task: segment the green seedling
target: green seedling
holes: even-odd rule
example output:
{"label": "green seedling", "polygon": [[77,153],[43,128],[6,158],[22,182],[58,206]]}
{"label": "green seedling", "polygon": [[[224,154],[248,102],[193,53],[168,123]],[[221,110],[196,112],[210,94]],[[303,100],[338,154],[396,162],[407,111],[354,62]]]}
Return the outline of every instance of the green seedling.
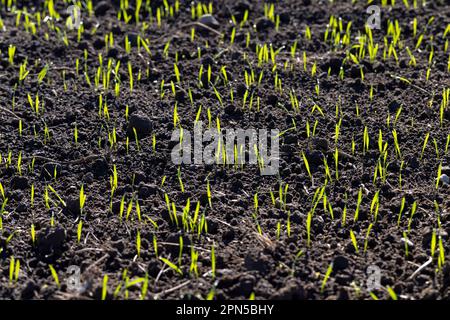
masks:
{"label": "green seedling", "polygon": [[353,231],[351,229],[350,231],[350,236],[352,244],[357,254],[358,252],[359,254],[359,251],[356,237]]}
{"label": "green seedling", "polygon": [[323,293],[327,282],[333,270],[333,263],[331,263],[328,267],[323,280],[322,283],[320,292]]}
{"label": "green seedling", "polygon": [[50,264],[49,267],[50,271],[55,283],[56,284],[59,289],[60,287],[60,283],[59,278],[57,272],[54,268],[53,265]]}

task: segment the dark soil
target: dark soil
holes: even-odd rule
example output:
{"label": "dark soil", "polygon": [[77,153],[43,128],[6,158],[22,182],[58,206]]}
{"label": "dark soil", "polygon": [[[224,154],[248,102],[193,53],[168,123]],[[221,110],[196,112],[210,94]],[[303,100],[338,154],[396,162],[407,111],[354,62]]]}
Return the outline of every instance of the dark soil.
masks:
{"label": "dark soil", "polygon": [[[346,52],[358,56],[358,35],[365,35],[366,1],[273,1],[280,26],[265,17],[263,1],[213,1],[213,18],[217,21],[203,20],[209,29],[192,22],[190,4],[183,2],[171,18],[166,11],[158,28],[156,16],[157,7],[164,11],[164,1],[151,1],[140,9],[140,21],[136,23],[134,1],[130,1],[128,24],[117,19],[121,1],[94,2],[94,14],[81,11],[85,31],[77,40],[77,30],[68,30],[65,25],[67,3],[56,1],[62,19],[43,22],[48,12],[42,1],[17,1],[36,28],[34,35],[23,13],[16,27],[16,13],[0,5],[0,112],[0,178],[5,194],[0,194],[1,221],[0,228],[0,299],[101,299],[104,275],[108,276],[106,299],[140,299],[146,276],[148,281],[147,299],[249,299],[369,299],[367,267],[376,265],[381,271],[381,287],[372,292],[380,299],[389,299],[388,287],[401,299],[445,299],[450,297],[449,237],[450,227],[450,188],[444,184],[436,185],[439,163],[449,176],[449,152],[445,152],[450,123],[450,108],[446,106],[440,119],[443,90],[450,88],[449,54],[443,34],[450,21],[450,1],[427,1],[427,6],[406,9],[402,1],[381,9],[381,30],[372,30],[374,43],[379,43],[377,59],[372,63],[368,54],[356,64]],[[209,111],[213,128],[218,118],[222,128],[252,128],[279,129],[282,133],[279,175],[262,176],[255,164],[237,168],[227,165],[174,165],[171,159],[175,104],[181,127],[190,132],[201,104],[200,120],[207,126]],[[323,41],[330,15],[343,19],[343,38],[348,22],[352,21],[350,45],[335,44]],[[189,200],[191,217],[200,202],[199,221],[204,214],[208,232],[185,230],[180,219]],[[383,59],[388,22],[397,19],[402,32],[395,53]],[[313,206],[316,190],[325,184],[325,157],[331,172],[322,198],[312,216],[310,247],[307,242],[307,217]],[[378,141],[380,129],[387,145],[387,179],[373,178],[380,156]],[[276,72],[270,60],[259,65],[255,47],[265,44],[278,51]],[[67,285],[69,265],[81,268],[82,291],[73,293]],[[97,70],[108,71],[108,58],[113,70],[120,60],[119,72],[111,71],[109,88],[94,81]],[[229,43],[233,29],[232,14],[239,24],[248,9],[248,22],[237,28],[233,45]],[[287,188],[286,204],[271,201],[270,190],[278,198],[280,185]],[[179,223],[178,227],[169,215],[165,194],[176,207]],[[12,257],[21,264],[17,281],[10,278]],[[436,235],[436,249],[431,263],[411,277],[431,256],[432,236]],[[371,200],[379,190],[379,209],[376,221]],[[31,107],[27,97],[39,97],[39,115]],[[119,183],[111,199],[111,185],[115,167]],[[358,218],[354,221],[359,189],[363,193]],[[80,189],[83,184],[86,197],[85,207],[80,211]],[[8,60],[8,46],[16,46],[13,66]],[[26,61],[28,74],[23,81],[19,76],[20,66]],[[250,88],[245,85],[245,71],[256,78]],[[369,150],[363,150],[364,127],[368,129]],[[338,180],[335,176],[334,153],[339,148]],[[298,97],[299,110],[291,108],[290,93]],[[177,265],[182,275],[159,259],[164,258]],[[409,46],[418,64],[414,67],[405,48]],[[397,133],[401,156],[396,153],[393,130]],[[303,162],[302,151],[309,162],[312,181]],[[40,83],[38,75],[46,64],[49,70]],[[357,237],[358,253],[351,242],[350,230]],[[80,218],[83,222],[80,243],[76,237]],[[105,47],[105,36],[113,34],[114,43]],[[341,118],[341,130],[336,144],[335,127]],[[295,40],[299,41],[294,58],[289,51]],[[397,221],[403,197],[406,203],[398,225]],[[58,272],[59,288],[48,265]],[[305,38],[306,25],[311,28],[312,40]],[[133,71],[133,87],[131,91],[128,63]],[[274,87],[276,77],[282,81],[282,91]],[[174,63],[179,67],[181,82],[177,82]],[[324,277],[330,264],[333,268],[326,283]],[[37,26],[36,12],[41,11],[41,26]],[[254,195],[258,193],[258,209],[255,215]],[[416,16],[418,25],[415,37],[412,22]],[[122,197],[124,201],[123,218],[119,218]],[[146,38],[149,52],[138,41]],[[109,139],[115,134],[117,142],[112,148]],[[207,180],[211,190],[211,207],[208,200]],[[114,90],[114,84],[121,83],[118,97]],[[131,44],[128,53],[124,45],[126,37]],[[141,240],[139,257],[136,244],[138,235]],[[425,134],[430,135],[422,156]],[[418,209],[410,220],[414,201]],[[78,132],[78,142],[73,141],[75,127]],[[195,40],[191,41],[191,28],[195,28]],[[34,243],[31,234],[32,225],[36,231]],[[198,262],[193,261],[192,252],[198,254]],[[103,61],[102,69],[98,69],[100,54]],[[222,95],[220,104],[214,88]],[[184,243],[180,258],[180,237]],[[245,91],[249,96],[243,108]],[[420,34],[423,42],[416,48]],[[223,65],[229,81],[224,80]],[[258,86],[260,72],[265,74]],[[212,75],[208,83],[208,65]],[[369,224],[371,228],[364,250]],[[62,40],[66,31],[68,44]],[[307,58],[304,71],[303,52]],[[172,93],[171,80],[177,93]],[[139,141],[136,145],[134,127]]]}

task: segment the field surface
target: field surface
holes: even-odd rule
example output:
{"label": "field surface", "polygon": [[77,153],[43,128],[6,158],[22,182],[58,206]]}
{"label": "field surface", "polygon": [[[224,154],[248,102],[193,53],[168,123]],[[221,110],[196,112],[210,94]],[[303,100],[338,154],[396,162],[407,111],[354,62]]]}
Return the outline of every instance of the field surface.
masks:
{"label": "field surface", "polygon": [[[0,1],[0,299],[448,299],[450,295],[450,191],[448,177],[450,170],[450,1],[328,1],[292,0],[275,1],[215,0],[211,2],[163,0],[139,1]],[[170,141],[174,130],[182,128],[186,139],[201,120],[204,129],[279,129],[279,170],[273,175],[261,175],[262,157],[257,164],[232,163],[239,150],[235,149],[230,158],[217,155],[217,164],[175,164],[170,155],[178,141]],[[371,5],[379,6],[379,29],[375,17],[365,11]]]}

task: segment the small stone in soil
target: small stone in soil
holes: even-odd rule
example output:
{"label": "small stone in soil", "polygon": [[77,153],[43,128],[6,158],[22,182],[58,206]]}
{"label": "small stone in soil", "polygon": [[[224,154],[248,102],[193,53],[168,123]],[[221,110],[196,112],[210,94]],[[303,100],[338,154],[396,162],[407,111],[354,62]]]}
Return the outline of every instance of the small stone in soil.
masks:
{"label": "small stone in soil", "polygon": [[109,58],[117,58],[119,53],[118,49],[116,48],[109,48],[107,56]]}
{"label": "small stone in soil", "polygon": [[281,13],[280,16],[280,21],[285,24],[288,24],[290,21],[290,16],[289,14],[285,12],[286,13]]}
{"label": "small stone in soil", "polygon": [[63,245],[66,237],[66,233],[64,229],[60,227],[52,228],[49,227],[44,230],[39,232],[37,238],[38,248],[41,253],[45,254],[49,254],[56,249],[56,250],[60,249]]}
{"label": "small stone in soil", "polygon": [[242,295],[246,297],[251,294],[252,291],[256,281],[255,277],[252,275],[248,275],[241,277],[240,282],[238,286],[238,292]]}
{"label": "small stone in soil", "polygon": [[138,42],[138,36],[140,35],[136,34],[138,33],[132,32],[127,35],[127,36],[131,46],[137,46]]}
{"label": "small stone in soil", "polygon": [[27,205],[23,204],[25,203],[21,203],[17,206],[16,211],[19,212],[26,212],[27,208],[28,208]]}
{"label": "small stone in soil", "polygon": [[105,43],[103,39],[97,38],[93,43],[93,47],[97,50],[99,50],[103,48]]}
{"label": "small stone in soil", "polygon": [[152,129],[152,123],[150,119],[146,116],[141,114],[132,114],[129,120],[128,129],[128,134],[132,136],[134,136],[134,132],[133,128],[135,128],[137,133],[138,137],[148,136],[151,133]]}
{"label": "small stone in soil", "polygon": [[105,159],[98,159],[93,163],[92,168],[93,172],[95,177],[100,177],[106,175],[108,172],[108,164]]}
{"label": "small stone in soil", "polygon": [[246,0],[240,0],[235,4],[233,8],[240,13],[244,14],[246,10],[250,11],[251,7],[250,2]]}
{"label": "small stone in soil", "polygon": [[401,239],[400,239],[402,243],[405,243],[406,242],[409,248],[410,247],[414,247],[414,244],[411,240],[407,239],[406,239],[402,237]]}
{"label": "small stone in soil", "polygon": [[256,22],[255,27],[258,32],[266,31],[267,29],[271,29],[275,27],[275,24],[270,20],[266,18],[261,18]]}
{"label": "small stone in soil", "polygon": [[327,140],[323,138],[319,138],[317,137],[312,140],[313,150],[316,150],[321,151],[326,153],[328,150],[328,140]]}
{"label": "small stone in soil", "polygon": [[211,66],[215,64],[214,58],[209,55],[205,55],[202,59],[201,61],[203,66],[207,66],[211,65]]}
{"label": "small stone in soil", "polygon": [[28,188],[29,183],[27,178],[25,177],[19,176],[15,176],[11,181],[11,187],[14,189],[18,189],[22,190]]}
{"label": "small stone in soil", "polygon": [[102,16],[106,14],[106,13],[110,8],[110,4],[106,1],[100,1],[95,8],[95,15],[98,16]]}
{"label": "small stone in soil", "polygon": [[266,101],[268,102],[266,103],[272,106],[276,106],[278,102],[278,98],[277,95],[272,94],[268,96]]}
{"label": "small stone in soil", "polygon": [[216,18],[210,14],[203,14],[198,20],[198,22],[207,26],[213,29],[217,29],[221,26],[220,25]]}
{"label": "small stone in soil", "polygon": [[440,176],[440,180],[442,183],[447,185],[450,184],[450,179],[448,175],[447,174],[443,174]]}
{"label": "small stone in soil", "polygon": [[34,296],[36,291],[39,291],[39,286],[36,285],[33,280],[29,280],[31,281],[28,281],[21,293],[21,298],[24,299],[30,299]]}
{"label": "small stone in soil", "polygon": [[139,191],[138,193],[141,198],[147,198],[151,195],[156,194],[157,190],[158,192],[158,188],[156,185],[152,184],[143,184],[143,183],[139,185]]}
{"label": "small stone in soil", "polygon": [[67,213],[70,213],[74,215],[79,215],[80,213],[80,201],[78,197],[72,197],[74,198],[69,198],[65,200],[66,202],[66,208],[65,208]]}
{"label": "small stone in soil", "polygon": [[391,101],[388,107],[390,112],[394,113],[397,112],[397,111],[400,107],[401,106],[400,103],[394,100],[392,101]]}
{"label": "small stone in soil", "polygon": [[347,258],[343,256],[336,256],[333,261],[333,266],[334,270],[339,271],[339,270],[343,270],[347,268],[349,263]]}
{"label": "small stone in soil", "polygon": [[316,150],[310,151],[312,150],[307,150],[305,156],[306,154],[307,159],[312,170],[313,170],[318,166],[322,164],[323,164],[323,154],[319,151],[314,151]]}

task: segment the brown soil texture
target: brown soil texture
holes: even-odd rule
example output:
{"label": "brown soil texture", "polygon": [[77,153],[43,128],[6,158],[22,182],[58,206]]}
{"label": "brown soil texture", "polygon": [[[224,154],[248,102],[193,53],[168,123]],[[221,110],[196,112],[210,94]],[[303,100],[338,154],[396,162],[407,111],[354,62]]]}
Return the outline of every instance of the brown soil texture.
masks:
{"label": "brown soil texture", "polygon": [[[190,2],[169,0],[144,1],[136,16],[136,1],[110,1],[92,2],[91,15],[85,1],[81,1],[82,32],[66,26],[68,1],[55,1],[59,19],[44,1],[17,1],[15,8],[0,3],[0,299],[367,299],[446,299],[450,297],[449,237],[450,229],[450,185],[436,181],[440,174],[449,174],[450,93],[449,39],[450,1],[410,1],[381,6],[381,28],[372,30],[374,46],[379,45],[374,60],[369,59],[366,1],[312,1],[308,0],[258,1],[194,1],[194,18]],[[280,130],[280,168],[277,175],[262,176],[257,165],[208,164],[175,165],[171,159],[173,129],[191,131],[197,117],[206,127],[272,129]],[[73,291],[68,284],[70,266],[80,267],[81,291]],[[380,269],[380,287],[368,292],[369,265]],[[80,211],[80,187],[87,199]],[[211,11],[214,19],[197,17]],[[311,179],[303,157],[309,164]]]}

